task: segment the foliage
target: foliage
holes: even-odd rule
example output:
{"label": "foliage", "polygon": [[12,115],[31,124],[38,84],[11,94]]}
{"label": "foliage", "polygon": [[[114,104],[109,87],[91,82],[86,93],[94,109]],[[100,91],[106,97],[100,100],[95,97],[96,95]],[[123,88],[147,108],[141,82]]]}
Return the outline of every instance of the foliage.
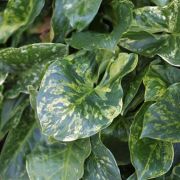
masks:
{"label": "foliage", "polygon": [[180,0],[61,0],[49,1],[45,0],[11,0],[0,2],[0,146],[0,179],[5,180],[47,179],[74,180],[119,180],[123,179],[134,180],[158,179],[169,180],[175,180],[180,178],[180,33]]}

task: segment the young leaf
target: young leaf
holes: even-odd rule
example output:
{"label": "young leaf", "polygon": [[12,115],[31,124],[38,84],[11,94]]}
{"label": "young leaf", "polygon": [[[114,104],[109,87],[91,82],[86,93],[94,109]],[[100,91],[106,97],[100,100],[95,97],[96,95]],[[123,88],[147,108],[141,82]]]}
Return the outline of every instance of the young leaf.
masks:
{"label": "young leaf", "polygon": [[118,57],[111,61],[102,79],[99,84],[95,85],[93,77],[97,63],[93,53],[90,53],[82,51],[77,54],[60,59],[49,66],[43,79],[37,98],[37,111],[43,133],[49,136],[53,136],[55,139],[63,141],[72,141],[81,138],[88,137],[97,133],[102,129],[110,125],[114,118],[121,113],[122,106],[122,101],[123,93],[120,81],[124,76],[135,68],[138,60],[136,55],[132,54],[120,53]]}
{"label": "young leaf", "polygon": [[41,143],[37,146],[35,150],[29,155],[27,159],[26,166],[29,177],[31,180],[42,179],[50,179],[71,180],[78,180],[83,176],[84,170],[84,163],[85,159],[89,156],[91,149],[90,143],[89,139],[82,139],[84,140],[79,140],[72,142],[67,143],[57,142],[50,144],[46,143],[48,142]]}
{"label": "young leaf", "polygon": [[0,37],[0,44],[3,43],[5,43],[10,36],[16,31],[20,28],[27,26],[32,23],[35,18],[40,12],[44,5],[44,0],[31,0],[27,1],[25,0],[21,0],[17,1],[9,0],[5,11],[4,12],[2,19],[2,20],[0,23],[0,30],[1,34]]}
{"label": "young leaf", "polygon": [[47,64],[67,54],[67,46],[66,46],[62,44],[45,43],[41,43],[37,44],[34,44],[26,46],[19,48],[7,48],[5,49],[0,51],[0,71],[7,73],[11,73],[16,76],[11,79],[13,86],[8,92],[6,92],[8,97],[10,98],[14,98],[18,96],[20,92],[27,93],[28,93],[27,86],[30,85],[34,86],[34,88],[38,88],[41,80],[41,76],[43,75],[44,71],[46,68]]}
{"label": "young leaf", "polygon": [[180,117],[180,110],[179,106],[180,102],[180,95],[179,97],[180,91],[180,83],[176,83],[172,85],[171,85],[160,99],[160,100],[148,108],[147,112],[145,113],[143,127],[142,131],[141,138],[146,137],[171,142],[180,142],[180,125],[179,121]]}
{"label": "young leaf", "polygon": [[97,135],[96,135],[92,137],[91,138],[92,151],[91,154],[88,158],[85,164],[85,172],[83,177],[82,180],[86,180],[105,179],[121,180],[121,176],[119,170],[119,169],[113,156],[111,153],[102,143],[99,136]]}
{"label": "young leaf", "polygon": [[16,129],[12,129],[9,133],[6,140],[5,144],[1,153],[0,160],[0,177],[3,179],[13,179],[17,180],[22,179],[28,179],[28,176],[26,170],[25,163],[27,154],[29,154],[33,149],[36,145],[40,138],[40,132],[38,128],[37,130],[36,124],[35,120],[34,122],[33,112],[26,109],[26,110],[21,119],[21,120]]}
{"label": "young leaf", "polygon": [[173,152],[173,148],[172,144],[168,142],[164,142],[146,138],[140,139],[141,132],[143,124],[144,115],[150,105],[150,103],[148,103],[143,105],[138,113],[136,114],[135,119],[131,126],[129,141],[129,145],[131,158],[131,161],[136,170],[136,172],[138,180],[141,180],[153,178],[160,176],[168,171],[172,165],[174,153]]}

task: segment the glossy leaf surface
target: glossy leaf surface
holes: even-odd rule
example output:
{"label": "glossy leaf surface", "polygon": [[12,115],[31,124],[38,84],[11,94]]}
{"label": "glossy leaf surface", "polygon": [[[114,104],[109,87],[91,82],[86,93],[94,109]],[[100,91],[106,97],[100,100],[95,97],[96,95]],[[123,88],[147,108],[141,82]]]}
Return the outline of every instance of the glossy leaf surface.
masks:
{"label": "glossy leaf surface", "polygon": [[26,165],[29,177],[31,180],[40,179],[52,179],[73,180],[78,180],[83,176],[84,168],[84,163],[85,159],[89,156],[91,149],[90,143],[89,139],[82,139],[84,140],[80,140],[68,143],[56,142],[49,144],[46,142],[39,144],[33,152],[33,153],[28,156],[27,163]]}
{"label": "glossy leaf surface", "polygon": [[92,149],[91,155],[88,158],[85,165],[85,171],[84,175],[82,179],[85,180],[104,179],[108,179],[121,180],[121,178],[119,170],[115,160],[113,156],[109,150],[104,146],[98,136],[98,135],[91,137],[91,141]]}
{"label": "glossy leaf surface", "polygon": [[[28,179],[28,177],[25,164],[26,160],[26,156],[31,152],[36,145],[40,138],[40,132],[36,125],[36,123],[33,116],[33,112],[31,111],[26,110],[21,119],[21,120],[16,129],[12,129],[9,133],[5,144],[1,153],[0,160],[0,177],[3,179],[13,179],[17,180],[22,179]],[[32,114],[29,116],[30,112]]]}
{"label": "glossy leaf surface", "polygon": [[149,103],[143,105],[138,113],[136,114],[135,119],[131,126],[130,136],[129,143],[130,153],[131,157],[131,161],[136,170],[137,176],[139,180],[144,179],[148,179],[157,177],[162,175],[167,172],[170,168],[172,164],[174,154],[173,151],[173,147],[171,143],[167,142],[160,141],[154,140],[147,138],[140,139],[141,132],[143,124],[144,115],[146,112],[150,104],[151,103],[147,104]]}
{"label": "glossy leaf surface", "polygon": [[[122,103],[123,92],[120,81],[126,74],[134,69],[137,63],[137,56],[133,54],[120,53],[117,59],[111,61],[100,83],[94,87],[93,76],[94,69],[97,65],[93,53],[82,52],[74,56],[68,56],[53,63],[48,69],[43,79],[37,99],[37,111],[44,134],[52,136],[56,139],[63,141],[72,141],[79,138],[88,137],[98,132],[102,129],[110,125],[114,118],[121,113]],[[71,74],[68,74],[70,70]]]}
{"label": "glossy leaf surface", "polygon": [[176,83],[172,85],[171,85],[160,99],[160,100],[151,106],[149,108],[145,114],[144,119],[143,128],[142,132],[141,137],[147,137],[155,139],[167,141],[172,142],[180,142],[180,124],[179,122],[180,110],[179,106],[180,102],[180,95],[179,97],[180,91],[180,83]]}
{"label": "glossy leaf surface", "polygon": [[18,96],[20,92],[28,93],[27,88],[28,85],[32,85],[36,88],[38,88],[40,84],[40,81],[48,63],[49,63],[67,54],[67,46],[63,45],[64,44],[38,43],[40,44],[35,44],[26,46],[19,48],[8,48],[0,51],[0,71],[13,74],[16,75],[12,80],[14,84],[12,88],[8,91],[7,95],[9,98],[13,98]]}
{"label": "glossy leaf surface", "polygon": [[1,31],[0,40],[0,44],[3,43],[5,43],[10,36],[16,31],[20,28],[22,28],[32,23],[35,18],[40,12],[42,9],[44,5],[44,0],[29,0],[28,2],[25,0],[21,0],[17,1],[9,0],[7,7],[3,14],[2,21],[0,21],[0,33]]}

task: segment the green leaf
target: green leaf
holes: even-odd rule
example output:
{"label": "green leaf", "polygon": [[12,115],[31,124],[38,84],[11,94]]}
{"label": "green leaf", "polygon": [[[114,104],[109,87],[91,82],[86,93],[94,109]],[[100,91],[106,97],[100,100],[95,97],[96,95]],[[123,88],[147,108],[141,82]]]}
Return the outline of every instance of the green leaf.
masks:
{"label": "green leaf", "polygon": [[[4,96],[3,95],[3,89],[4,89],[3,85],[0,85],[0,111],[1,109],[2,104],[1,106],[1,104],[3,100]],[[0,139],[1,139],[1,138],[0,137]]]}
{"label": "green leaf", "polygon": [[168,3],[172,1],[170,0],[150,0],[153,2],[157,5],[160,6],[164,6],[168,4]]}
{"label": "green leaf", "polygon": [[165,92],[169,86],[175,83],[180,82],[180,69],[170,66],[166,64],[165,65],[161,65],[151,64],[148,71],[145,76],[143,80],[143,82],[145,86],[145,101],[157,101]]}
{"label": "green leaf", "polygon": [[84,140],[79,140],[67,143],[57,142],[50,144],[46,142],[39,144],[33,152],[29,155],[27,159],[26,166],[28,173],[29,177],[31,180],[42,179],[50,179],[71,180],[78,180],[83,176],[84,170],[84,163],[85,159],[89,156],[91,149],[90,143],[89,139],[82,139]]}
{"label": "green leaf", "polygon": [[137,180],[137,176],[136,173],[133,173],[132,175],[127,178],[127,180]]}
{"label": "green leaf", "polygon": [[141,138],[146,137],[147,137],[160,140],[172,142],[180,142],[180,125],[179,121],[180,117],[180,111],[179,107],[180,101],[180,95],[179,97],[180,91],[180,83],[176,83],[172,85],[171,85],[160,99],[160,100],[151,106],[149,108],[145,114],[144,119],[143,128],[141,136]]}
{"label": "green leaf", "polygon": [[170,35],[166,38],[165,42],[158,51],[157,53],[160,57],[171,65],[180,67],[180,61],[179,57],[180,53],[180,35],[172,35],[174,34]]}
{"label": "green leaf", "polygon": [[130,30],[131,31],[145,31],[150,33],[167,32],[168,32],[168,20],[165,11],[161,10],[163,9],[157,6],[146,6],[144,7],[135,9],[134,12],[134,18],[131,25]]}
{"label": "green leaf", "polygon": [[178,178],[180,178],[180,164],[179,164],[173,168],[173,175],[174,175]]}
{"label": "green leaf", "polygon": [[[110,7],[110,9],[112,8],[111,19],[113,19],[113,25],[114,25],[112,33],[106,34],[89,31],[74,33],[71,38],[66,41],[73,47],[79,49],[83,48],[88,50],[95,49],[108,49],[112,51],[114,51],[115,48],[121,37],[123,33],[127,31],[130,25],[132,18],[132,5],[133,4],[128,1],[112,1],[112,7]],[[113,13],[116,12],[116,14]]]}
{"label": "green leaf", "polygon": [[95,134],[106,127],[110,125],[114,118],[120,114],[122,107],[122,103],[123,91],[120,82],[123,76],[132,71],[136,67],[138,59],[136,55],[132,54],[120,53],[116,59],[111,59],[102,79],[99,84],[95,84],[97,75],[95,74],[97,65],[95,54],[81,51],[78,54],[72,55],[59,60],[50,65],[43,79],[37,98],[37,111],[43,133],[49,136],[53,136],[55,139],[63,141],[72,141],[81,138],[88,137]]}
{"label": "green leaf", "polygon": [[20,92],[27,93],[28,93],[27,86],[31,84],[34,88],[38,88],[41,80],[41,76],[43,75],[47,65],[53,61],[67,54],[67,46],[66,46],[62,44],[44,43],[40,43],[38,44],[34,44],[26,46],[19,48],[7,48],[3,50],[0,51],[0,71],[7,73],[7,72],[10,73],[14,75],[13,78],[11,75],[11,80],[9,83],[13,84],[13,86],[10,90],[6,91],[7,95],[7,97],[12,98],[14,98],[18,96]]}
{"label": "green leaf", "polygon": [[23,112],[26,107],[28,106],[29,102],[29,101],[26,95],[22,94],[20,94],[17,98],[11,99],[6,99],[5,97],[3,103],[2,101],[2,106],[0,120],[0,139],[2,139],[9,130],[16,127],[18,124],[21,118]]}
{"label": "green leaf", "polygon": [[0,39],[0,44],[3,43],[5,43],[10,36],[16,31],[21,28],[27,27],[33,22],[35,18],[40,12],[44,5],[44,0],[29,0],[28,2],[25,0],[21,0],[17,1],[9,0],[6,8],[3,15],[2,20],[0,23],[0,30],[1,34]]}
{"label": "green leaf", "polygon": [[123,106],[123,108],[121,114],[122,115],[126,114],[128,110],[128,107],[133,100],[136,95],[137,94],[140,87],[142,83],[143,79],[144,76],[147,71],[148,68],[146,66],[138,72],[139,71],[137,71],[134,76],[134,77],[129,80],[130,81],[128,84],[126,79],[125,81],[126,86],[125,90],[123,86],[124,91]]}
{"label": "green leaf", "polygon": [[103,145],[98,135],[91,137],[91,140],[92,150],[91,154],[88,158],[85,164],[85,171],[84,175],[82,179],[85,180],[106,179],[106,180],[110,179],[117,180],[121,180],[121,176],[119,170],[119,169],[113,156],[109,150]]}
{"label": "green leaf", "polygon": [[88,26],[93,19],[97,13],[99,8],[102,1],[103,0],[93,0],[89,1],[83,0],[62,0],[63,4],[64,13],[65,15],[69,20],[71,26],[76,29],[80,31],[84,29],[84,28]]}
{"label": "green leaf", "polygon": [[54,8],[53,11],[53,15],[51,21],[51,39],[55,42],[64,42],[64,40],[66,36],[72,29],[72,27],[70,25],[68,18],[65,16],[63,6],[63,0],[55,0]]}
{"label": "green leaf", "polygon": [[4,83],[6,79],[8,74],[6,73],[0,72],[0,86]]}
{"label": "green leaf", "polygon": [[33,149],[36,145],[40,138],[40,134],[39,129],[36,128],[36,122],[34,121],[33,112],[26,109],[26,110],[21,119],[21,120],[16,129],[12,129],[9,133],[0,156],[0,177],[3,179],[12,179],[16,180],[23,179],[28,179],[28,175],[27,175],[25,163],[27,154],[29,154]]}
{"label": "green leaf", "polygon": [[139,54],[144,56],[151,57],[155,56],[158,52],[158,51],[167,39],[165,35],[153,35],[149,33],[144,31],[139,31],[141,32],[129,32],[124,34],[123,36],[120,40],[119,45],[122,47],[131,51]]}
{"label": "green leaf", "polygon": [[130,163],[130,156],[128,146],[128,140],[131,122],[132,121],[132,117],[126,117],[118,116],[109,127],[101,131],[102,140],[106,147],[111,151],[114,156],[116,160],[118,165],[126,165]]}
{"label": "green leaf", "polygon": [[141,180],[153,178],[160,176],[166,173],[170,168],[172,164],[173,160],[174,153],[173,152],[173,147],[171,143],[167,142],[159,141],[147,138],[140,139],[141,132],[143,124],[144,115],[150,105],[150,103],[146,103],[141,107],[140,111],[136,114],[135,119],[131,126],[129,141],[129,145],[131,158],[131,161],[136,170],[136,175],[137,173],[138,180]]}

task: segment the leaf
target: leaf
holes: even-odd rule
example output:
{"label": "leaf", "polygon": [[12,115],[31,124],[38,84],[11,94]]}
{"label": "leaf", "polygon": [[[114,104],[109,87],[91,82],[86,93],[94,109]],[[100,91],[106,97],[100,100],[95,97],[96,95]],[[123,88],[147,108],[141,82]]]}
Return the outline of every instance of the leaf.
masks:
{"label": "leaf", "polygon": [[155,56],[158,52],[158,51],[167,39],[165,35],[153,35],[147,32],[143,31],[138,31],[140,32],[129,32],[125,33],[121,39],[120,40],[119,45],[122,47],[131,51],[139,54],[144,56],[151,57]]}
{"label": "leaf", "polygon": [[6,79],[8,74],[6,73],[0,72],[0,86],[4,83]]}
{"label": "leaf", "polygon": [[180,36],[173,35],[169,35],[166,39],[165,43],[164,43],[158,51],[158,53],[157,53],[160,57],[171,65],[180,67],[180,62],[179,58],[180,52]]}
{"label": "leaf", "polygon": [[25,163],[27,154],[29,154],[33,149],[36,145],[40,138],[40,133],[36,126],[36,122],[34,121],[33,112],[26,109],[26,110],[21,119],[21,120],[16,129],[12,129],[9,133],[0,156],[0,174],[2,179],[12,179],[16,180],[23,179],[28,179],[28,176],[26,170]]}
{"label": "leaf", "polygon": [[55,42],[64,42],[64,40],[66,36],[72,29],[72,27],[71,27],[69,22],[68,17],[65,16],[63,6],[63,0],[55,0],[54,8],[53,13],[53,15],[51,21],[51,39]]}
{"label": "leaf", "polygon": [[67,54],[67,46],[66,46],[62,44],[44,43],[40,43],[38,44],[34,44],[26,46],[19,48],[7,48],[5,49],[0,51],[0,71],[7,73],[11,73],[16,76],[14,77],[13,77],[10,83],[14,85],[13,86],[10,90],[5,93],[7,93],[7,97],[11,98],[15,98],[16,97],[22,92],[27,94],[28,93],[27,86],[31,84],[34,88],[38,88],[41,80],[41,76],[42,76],[45,70],[47,65],[53,61],[54,61],[60,57],[62,57]]}
{"label": "leaf", "polygon": [[148,71],[145,76],[143,80],[143,82],[145,86],[145,101],[157,101],[165,92],[169,86],[175,83],[180,82],[180,69],[170,66],[166,64],[165,65],[161,65],[151,64]]}
{"label": "leaf", "polygon": [[[89,31],[74,33],[71,38],[66,41],[74,48],[80,49],[82,48],[87,50],[98,49],[108,49],[112,51],[114,51],[115,48],[121,37],[123,33],[127,31],[130,25],[132,18],[132,3],[131,3],[127,1],[112,1],[112,11],[113,16],[111,17],[113,20],[114,27],[112,32],[108,34]],[[117,12],[117,14],[114,14],[113,12]]]}
{"label": "leaf", "polygon": [[128,140],[130,127],[132,119],[132,117],[127,117],[117,116],[119,117],[115,118],[111,125],[107,128],[101,131],[102,140],[106,147],[111,151],[115,158],[118,165],[126,165],[130,163],[130,156],[128,146]]}
{"label": "leaf", "polygon": [[69,20],[71,26],[79,31],[83,30],[84,28],[88,26],[93,19],[97,13],[99,8],[102,1],[103,0],[93,0],[89,1],[83,0],[73,0],[75,1],[69,0],[62,0],[63,4],[64,13],[65,15]]}
{"label": "leaf", "polygon": [[[123,88],[125,93],[124,92],[123,104],[123,108],[121,114],[122,115],[126,114],[128,110],[128,107],[135,97],[138,92],[139,89],[142,83],[143,79],[144,76],[147,71],[147,67],[145,66],[146,67],[142,67],[144,68],[140,70],[142,71],[136,72],[136,73],[134,78],[131,78],[129,83],[129,85],[126,80],[125,82],[126,86],[126,89]],[[128,85],[127,87],[127,83]]]}
{"label": "leaf", "polygon": [[[130,33],[130,38],[126,37],[122,42],[126,48],[132,50],[133,52],[144,53],[150,56],[152,51],[152,56],[157,54],[164,60],[170,64],[174,66],[180,66],[179,58],[179,46],[180,38],[179,34],[180,30],[179,31],[180,22],[179,18],[180,6],[180,0],[175,0],[164,7],[151,6],[147,6],[142,8],[137,8],[134,12],[134,18],[131,26],[129,31]],[[149,33],[161,33],[158,40],[156,34],[150,35],[144,33],[143,37],[141,34],[142,31],[145,31]],[[143,47],[143,44],[147,46]],[[138,35],[136,38],[136,34]],[[139,41],[136,40],[141,40]]]}
{"label": "leaf", "polygon": [[137,176],[136,173],[134,173],[130,176],[129,176],[127,180],[137,180]]}
{"label": "leaf", "polygon": [[135,32],[138,31],[145,31],[150,33],[167,32],[168,32],[168,28],[169,28],[168,24],[168,20],[165,11],[161,10],[163,9],[157,6],[146,6],[144,7],[135,9],[134,12],[134,18],[131,25],[130,30],[131,31]]}
{"label": "leaf", "polygon": [[160,100],[151,106],[149,108],[145,114],[144,119],[143,128],[141,136],[141,138],[146,137],[171,142],[180,142],[180,125],[179,121],[180,115],[180,111],[179,107],[180,99],[179,92],[180,94],[180,83],[176,83],[172,85],[171,85],[163,95],[164,96],[161,96]]}
{"label": "leaf", "polygon": [[178,178],[180,178],[180,164],[179,164],[173,168],[173,175],[174,175]]}
{"label": "leaf", "polygon": [[172,1],[170,0],[152,0],[152,3],[153,1],[156,5],[160,6],[164,6],[168,4],[168,3]]}
{"label": "leaf", "polygon": [[97,62],[94,53],[90,53],[81,51],[78,54],[69,56],[59,60],[50,65],[43,79],[37,98],[37,111],[43,133],[49,136],[52,136],[56,139],[62,141],[70,141],[91,136],[108,126],[109,126],[115,117],[120,114],[122,107],[122,103],[123,91],[120,82],[123,76],[132,71],[137,64],[138,59],[136,55],[132,54],[120,53],[116,59],[111,59],[102,79],[99,84],[94,83],[97,77],[94,73],[97,66]]}
{"label": "leaf", "polygon": [[85,165],[85,171],[84,175],[82,179],[85,180],[105,179],[121,180],[119,169],[113,156],[109,150],[103,145],[98,135],[91,137],[92,150],[91,154],[88,158]]}
{"label": "leaf", "polygon": [[5,43],[10,36],[16,31],[21,28],[27,27],[27,26],[33,22],[35,18],[40,12],[44,5],[44,0],[31,0],[27,2],[26,0],[21,0],[17,1],[9,0],[5,11],[4,11],[2,20],[0,26],[0,30],[1,34],[0,39],[0,44],[3,43]]}
{"label": "leaf", "polygon": [[28,100],[26,95],[22,94],[20,94],[17,98],[11,99],[6,99],[5,97],[3,103],[2,101],[2,106],[0,120],[0,139],[2,139],[10,129],[15,128],[18,124],[21,118],[22,114],[24,110],[28,105],[29,104],[29,100]]}
{"label": "leaf", "polygon": [[136,175],[137,173],[138,180],[141,180],[153,178],[160,176],[166,173],[170,168],[172,164],[173,160],[174,153],[173,152],[173,147],[171,143],[167,142],[159,141],[147,138],[140,139],[141,132],[143,124],[144,115],[146,112],[151,103],[146,103],[141,107],[140,111],[136,114],[134,122],[132,123],[130,131],[129,144],[131,159],[131,161],[136,170]]}
{"label": "leaf", "polygon": [[29,155],[27,159],[26,166],[28,173],[29,177],[31,180],[42,179],[51,179],[72,180],[78,180],[83,176],[84,168],[84,163],[85,159],[89,156],[91,149],[90,143],[89,139],[82,139],[84,140],[79,140],[67,143],[59,142],[54,143],[50,144],[44,142],[44,143],[39,144],[33,152]]}

